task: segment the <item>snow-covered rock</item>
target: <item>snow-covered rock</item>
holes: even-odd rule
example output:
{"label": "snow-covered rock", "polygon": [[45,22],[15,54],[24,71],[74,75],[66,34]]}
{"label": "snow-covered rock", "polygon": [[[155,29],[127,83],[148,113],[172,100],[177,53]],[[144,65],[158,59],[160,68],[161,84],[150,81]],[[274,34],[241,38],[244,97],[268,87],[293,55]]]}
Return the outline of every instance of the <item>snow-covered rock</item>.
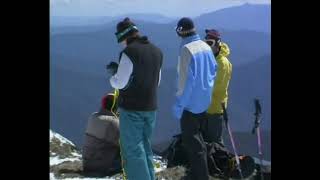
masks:
{"label": "snow-covered rock", "polygon": [[[70,141],[61,135],[50,130],[50,180],[56,180],[60,179],[67,180],[121,180],[123,179],[121,174],[117,174],[111,177],[95,178],[85,177],[82,173],[82,158],[80,150]],[[154,159],[156,176],[159,180],[180,180],[186,174],[186,170],[184,167],[180,166],[169,168],[167,168],[167,163],[160,156],[154,155]],[[263,162],[264,166],[268,164],[268,162]],[[209,180],[218,180],[218,179],[210,177],[212,178]],[[247,179],[254,179],[254,176]],[[269,172],[271,172],[271,163]],[[258,159],[254,160],[258,162]]]}
{"label": "snow-covered rock", "polygon": [[51,130],[50,131],[50,170],[51,174],[50,175],[50,179],[54,179],[55,177],[56,176],[63,177],[65,172],[66,173],[80,173],[82,170],[82,160],[80,151],[77,148],[74,143],[73,143],[66,138],[57,133],[56,133]]}
{"label": "snow-covered rock", "polygon": [[[109,180],[122,179],[122,174],[117,174],[111,177],[95,178],[90,178],[82,176],[82,158],[80,150],[71,141],[59,134],[50,130],[50,180],[54,180],[58,179],[69,180]],[[155,171],[157,174],[161,172],[167,168],[166,162],[162,160],[160,156],[155,155],[154,158],[155,167]],[[164,178],[159,178],[162,179]]]}

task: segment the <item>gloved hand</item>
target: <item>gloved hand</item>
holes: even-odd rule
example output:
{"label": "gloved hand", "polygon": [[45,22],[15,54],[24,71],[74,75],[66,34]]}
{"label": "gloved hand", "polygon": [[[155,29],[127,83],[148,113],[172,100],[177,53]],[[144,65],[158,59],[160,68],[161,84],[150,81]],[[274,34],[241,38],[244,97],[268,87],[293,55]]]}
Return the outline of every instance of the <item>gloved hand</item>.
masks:
{"label": "gloved hand", "polygon": [[118,63],[114,62],[110,62],[106,67],[106,68],[109,74],[110,73],[112,75],[116,74],[118,67]]}
{"label": "gloved hand", "polygon": [[184,108],[181,106],[177,104],[174,105],[172,111],[173,109],[173,114],[176,119],[179,120],[181,119]]}

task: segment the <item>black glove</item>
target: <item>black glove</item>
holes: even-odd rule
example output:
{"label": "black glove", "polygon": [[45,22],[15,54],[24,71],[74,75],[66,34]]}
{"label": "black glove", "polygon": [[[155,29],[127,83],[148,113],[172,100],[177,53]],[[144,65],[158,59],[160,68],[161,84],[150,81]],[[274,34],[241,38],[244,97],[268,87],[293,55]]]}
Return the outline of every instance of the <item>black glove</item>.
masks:
{"label": "black glove", "polygon": [[118,63],[114,62],[110,62],[106,67],[106,68],[109,74],[110,73],[112,75],[116,74],[118,67]]}

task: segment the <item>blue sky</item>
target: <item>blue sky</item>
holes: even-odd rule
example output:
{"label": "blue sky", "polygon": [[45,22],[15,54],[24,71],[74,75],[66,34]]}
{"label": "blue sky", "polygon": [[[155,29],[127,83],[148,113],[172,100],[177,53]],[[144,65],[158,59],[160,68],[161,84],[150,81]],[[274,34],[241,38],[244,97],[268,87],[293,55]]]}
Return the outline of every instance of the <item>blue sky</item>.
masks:
{"label": "blue sky", "polygon": [[170,17],[189,16],[193,17],[220,9],[233,6],[240,5],[245,3],[260,4],[270,4],[272,0],[50,0],[50,14],[53,16],[116,16],[124,14],[135,13],[148,13],[159,14]]}

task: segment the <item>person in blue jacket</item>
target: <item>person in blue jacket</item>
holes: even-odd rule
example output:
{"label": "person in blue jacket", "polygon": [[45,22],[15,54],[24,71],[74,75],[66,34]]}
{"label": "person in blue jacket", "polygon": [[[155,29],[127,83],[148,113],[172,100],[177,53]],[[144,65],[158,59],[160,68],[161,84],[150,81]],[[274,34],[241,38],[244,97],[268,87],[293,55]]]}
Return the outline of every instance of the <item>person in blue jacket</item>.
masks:
{"label": "person in blue jacket", "polygon": [[180,120],[181,131],[182,135],[182,140],[186,148],[190,165],[190,170],[185,179],[200,180],[208,180],[209,176],[206,153],[206,147],[201,134],[202,123],[205,122],[207,109],[211,103],[211,97],[217,69],[217,63],[210,47],[205,42],[201,40],[195,29],[193,21],[189,18],[184,17],[177,22],[176,32],[182,39],[180,47],[180,53],[178,61],[177,74],[177,87],[176,98],[173,110],[175,118]]}

